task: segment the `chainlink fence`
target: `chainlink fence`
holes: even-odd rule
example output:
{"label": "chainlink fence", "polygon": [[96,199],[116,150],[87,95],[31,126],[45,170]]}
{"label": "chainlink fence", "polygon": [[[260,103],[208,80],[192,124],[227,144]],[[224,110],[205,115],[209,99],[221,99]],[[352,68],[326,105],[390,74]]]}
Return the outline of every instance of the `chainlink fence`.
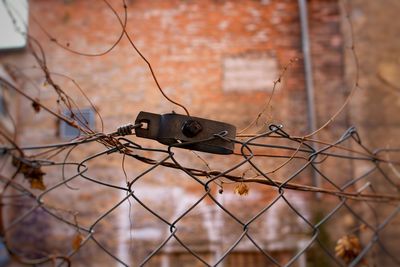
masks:
{"label": "chainlink fence", "polygon": [[[69,143],[29,147],[3,147],[3,161],[14,166],[11,175],[2,174],[2,235],[10,254],[20,261],[30,264],[38,264],[51,261],[60,265],[73,263],[74,257],[83,258],[79,253],[91,242],[111,259],[125,266],[136,265],[158,266],[163,261],[173,265],[184,259],[199,266],[241,266],[247,264],[274,266],[300,266],[311,260],[325,266],[378,266],[376,253],[383,254],[397,264],[398,260],[386,246],[381,236],[399,212],[397,175],[392,158],[399,150],[385,149],[370,151],[364,147],[355,129],[349,128],[338,141],[328,144],[320,141],[290,136],[281,125],[270,125],[267,131],[249,138],[226,139],[225,133],[214,133],[206,142],[216,139],[234,143],[238,152],[231,155],[212,155],[214,161],[224,161],[227,157],[235,159],[224,170],[209,169],[207,154],[176,148],[180,143],[163,148],[156,148],[139,144],[144,139],[117,136],[131,133],[143,125],[137,124],[109,135],[93,134]],[[93,188],[92,198],[98,194],[94,187],[102,188],[100,197],[105,198],[109,191],[120,191],[122,197],[110,201],[100,213],[80,216],[82,206],[70,195],[83,185],[87,188]],[[143,183],[166,183],[155,176],[170,169],[180,177],[170,180],[162,194],[173,194],[173,188],[186,188],[191,196],[181,196],[179,207],[171,207],[173,202],[154,205],[157,198],[162,198],[160,189],[147,191],[151,198],[139,192]],[[91,175],[91,165],[101,158],[112,158],[114,154],[120,156],[126,179],[125,186]],[[127,262],[103,236],[98,239],[98,227],[103,234],[127,236],[133,262]],[[132,221],[122,234],[108,223],[117,223],[115,215],[123,205],[129,205],[129,212],[121,217]],[[135,237],[135,222],[148,225],[145,229],[159,229],[160,235],[145,241]],[[78,161],[70,160],[79,149],[85,149],[93,143],[103,144],[88,156]],[[189,154],[205,161],[202,168],[190,165]],[[65,236],[55,233],[49,234],[47,227],[68,228]],[[127,164],[140,166],[136,175],[124,170]],[[357,170],[357,164],[361,165],[355,176],[349,176],[346,164]],[[44,157],[55,153],[64,160],[49,160]],[[142,219],[136,218],[135,209],[147,213]],[[320,186],[310,186],[310,178],[313,174]],[[52,182],[43,178],[53,172]],[[324,168],[332,162],[336,165],[332,173],[332,167]],[[61,250],[55,255],[51,245]],[[42,222],[50,215],[52,222]],[[40,240],[48,242],[53,245],[40,244]]]}

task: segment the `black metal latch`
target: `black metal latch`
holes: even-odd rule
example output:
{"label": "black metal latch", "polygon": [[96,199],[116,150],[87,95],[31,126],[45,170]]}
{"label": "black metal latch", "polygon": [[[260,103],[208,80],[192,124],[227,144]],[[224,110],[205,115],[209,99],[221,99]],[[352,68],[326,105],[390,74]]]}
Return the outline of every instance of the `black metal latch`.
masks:
{"label": "black metal latch", "polygon": [[136,128],[135,131],[136,136],[149,139],[153,139],[163,144],[193,150],[219,154],[231,154],[234,150],[234,143],[226,139],[234,139],[236,135],[236,127],[230,124],[206,119],[171,113],[161,115],[142,111],[136,118],[135,124],[142,124],[142,128]]}

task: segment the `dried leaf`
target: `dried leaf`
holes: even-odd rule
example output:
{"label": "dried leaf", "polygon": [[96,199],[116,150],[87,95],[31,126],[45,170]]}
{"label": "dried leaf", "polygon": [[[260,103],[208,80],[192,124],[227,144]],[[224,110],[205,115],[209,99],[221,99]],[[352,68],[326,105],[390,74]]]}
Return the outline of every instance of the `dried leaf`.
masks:
{"label": "dried leaf", "polygon": [[74,237],[72,241],[72,246],[73,250],[77,250],[79,249],[81,245],[83,240],[83,236],[82,234],[78,232]]}
{"label": "dried leaf", "polygon": [[249,187],[244,183],[241,183],[237,185],[234,190],[235,193],[241,196],[244,195],[248,195],[249,191]]}
{"label": "dried leaf", "polygon": [[44,183],[43,184],[43,179],[31,179],[30,182],[31,188],[34,189],[42,190],[42,191],[46,189],[46,187]]}
{"label": "dried leaf", "polygon": [[361,251],[361,245],[359,240],[357,236],[351,235],[345,235],[338,240],[336,245],[335,250],[336,257],[340,258],[347,263],[349,263],[355,259],[359,254]]}
{"label": "dried leaf", "polygon": [[41,108],[41,107],[38,100],[36,99],[32,102],[32,106],[35,112],[38,113],[40,112]]}
{"label": "dried leaf", "polygon": [[361,224],[359,228],[361,230],[359,231],[364,231],[368,230],[368,228],[366,224]]}
{"label": "dried leaf", "polygon": [[46,187],[43,181],[43,177],[45,174],[42,170],[40,165],[36,162],[33,162],[28,159],[13,157],[12,163],[15,167],[19,168],[19,173],[22,173],[27,180],[29,180],[32,189],[46,190]]}

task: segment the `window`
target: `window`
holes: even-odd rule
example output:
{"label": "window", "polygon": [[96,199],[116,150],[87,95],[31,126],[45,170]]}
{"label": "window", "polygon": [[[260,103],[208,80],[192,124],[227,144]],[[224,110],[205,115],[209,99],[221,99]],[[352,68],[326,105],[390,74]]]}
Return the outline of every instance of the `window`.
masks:
{"label": "window", "polygon": [[[95,127],[95,112],[90,108],[86,108],[82,109],[76,109],[72,110],[72,112],[68,110],[64,112],[64,116],[68,117],[75,121],[77,124],[83,128],[89,128],[93,130]],[[65,139],[69,139],[77,137],[81,135],[81,134],[80,130],[71,126],[67,123],[64,121],[60,121],[60,136]]]}

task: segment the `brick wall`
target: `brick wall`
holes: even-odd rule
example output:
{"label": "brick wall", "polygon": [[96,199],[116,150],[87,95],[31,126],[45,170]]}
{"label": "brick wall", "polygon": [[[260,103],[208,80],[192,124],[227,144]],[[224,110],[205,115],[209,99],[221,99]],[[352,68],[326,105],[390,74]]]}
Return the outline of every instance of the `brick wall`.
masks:
{"label": "brick wall", "polygon": [[[261,119],[259,124],[274,122],[284,124],[286,130],[295,135],[307,133],[306,113],[307,107],[304,84],[298,8],[296,0],[246,1],[128,1],[128,31],[138,47],[152,64],[160,84],[171,98],[187,106],[192,115],[233,123],[240,129],[245,127],[256,117],[271,94],[274,79],[291,60],[299,59],[289,67],[275,93],[271,107]],[[85,57],[74,55],[56,46],[40,29],[31,16],[30,33],[41,42],[46,52],[49,69],[54,72],[66,74],[79,84],[101,113],[106,132],[114,131],[118,126],[133,121],[140,110],[158,113],[183,111],[166,101],[158,91],[145,64],[125,39],[109,54],[99,57]],[[121,29],[113,13],[101,1],[50,1],[38,0],[30,3],[31,12],[59,43],[82,52],[96,53],[108,49],[118,37]],[[316,96],[317,114],[319,126],[342,104],[343,76],[339,11],[336,1],[311,0],[309,4],[313,62],[315,73]],[[132,206],[133,226],[128,221],[128,205],[120,208],[97,229],[99,240],[107,245],[111,252],[127,257],[125,250],[129,247],[128,228],[132,227],[136,250],[129,257],[136,262],[147,254],[146,246],[154,245],[165,237],[168,231],[146,211],[136,205]],[[153,208],[170,219],[176,217],[200,196],[202,188],[186,179],[182,173],[174,170],[157,170],[136,186],[138,196],[151,203]],[[79,222],[88,224],[123,196],[117,191],[112,193],[106,188],[84,181],[73,181],[70,186],[81,188],[77,191],[65,189],[62,194],[52,194],[45,201],[59,204],[63,208],[80,209]],[[43,111],[35,113],[28,101],[22,101],[19,121],[22,128],[19,140],[22,145],[59,142],[57,121]],[[44,82],[43,76],[39,70],[30,68],[33,60],[27,54],[17,55],[0,56],[1,63],[10,63],[25,67],[25,72],[31,76],[36,87],[29,83],[23,84],[24,89],[44,104],[57,108],[57,98]],[[217,217],[199,215],[199,219],[182,222],[183,226],[196,223],[196,240],[192,240],[194,232],[182,230],[182,238],[191,245],[201,239],[214,252],[217,246],[224,248],[212,234],[227,234],[220,229]],[[111,155],[93,162],[91,174],[99,180],[125,185],[120,155]],[[255,209],[241,210],[243,199],[233,194],[233,186],[227,186],[219,199],[234,208],[239,217],[247,218],[263,207],[253,205]],[[71,81],[54,74],[54,80],[74,98],[79,106],[87,108],[88,104]],[[90,244],[77,255],[77,262],[84,266],[87,259],[98,263],[111,260],[102,254],[98,254],[94,244]],[[70,244],[62,242],[63,238],[72,239],[75,229],[62,230],[54,223],[52,234],[60,238],[56,245],[43,244],[43,249],[68,248]],[[213,169],[225,169],[239,159],[202,154]],[[253,188],[246,201],[253,203],[264,203],[273,197],[276,192]],[[177,151],[177,156],[185,163],[203,168],[203,163],[189,152]],[[90,145],[82,148],[70,160],[77,160],[100,150],[100,146]],[[147,167],[127,158],[126,167],[129,178]],[[327,134],[326,138],[337,138],[346,125],[342,116],[330,129],[338,129]],[[57,181],[60,168],[48,169],[44,182],[49,187]],[[246,72],[249,67],[260,66],[265,73],[265,77],[260,73],[253,77]],[[264,159],[259,165],[269,169],[278,162]],[[262,230],[275,223],[263,218],[259,223]],[[241,86],[229,86],[226,79],[233,76]],[[284,251],[296,249],[287,245],[294,242],[289,240],[278,249]],[[118,1],[113,1],[113,5],[122,16],[123,11]],[[143,144],[154,148],[159,144],[139,140]],[[282,179],[288,172],[274,174],[275,179]],[[199,208],[201,214],[211,208],[205,204]],[[231,59],[241,60],[239,65],[228,65]],[[241,231],[234,225],[225,232]],[[285,218],[288,211],[275,211]],[[272,242],[267,235],[261,242]],[[264,59],[260,64],[251,58]],[[212,220],[211,231],[206,220]],[[222,218],[227,226],[230,218]],[[95,127],[100,131],[100,119]],[[291,229],[297,234],[302,229]],[[254,84],[245,85],[254,78]],[[110,235],[111,230],[119,234]],[[242,168],[236,173],[241,176]],[[332,95],[339,96],[332,101]],[[303,179],[309,179],[307,172]],[[281,232],[282,237],[289,232]]]}

